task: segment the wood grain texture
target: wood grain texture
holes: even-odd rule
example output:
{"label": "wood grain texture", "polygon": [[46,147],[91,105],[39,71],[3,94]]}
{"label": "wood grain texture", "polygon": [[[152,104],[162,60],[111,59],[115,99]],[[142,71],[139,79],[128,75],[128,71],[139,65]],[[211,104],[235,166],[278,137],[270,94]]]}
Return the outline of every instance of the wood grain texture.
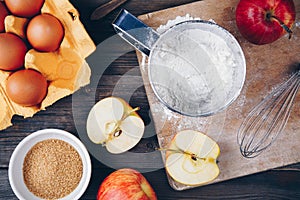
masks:
{"label": "wood grain texture", "polygon": [[[300,197],[300,175],[299,171],[287,170],[280,171],[274,170],[207,186],[179,192],[174,190],[169,186],[164,168],[153,172],[144,173],[156,192],[159,199],[164,200],[228,199],[228,200],[237,199],[293,199],[298,200]],[[45,111],[38,112],[33,118],[22,119],[24,118],[16,116],[13,119],[14,126],[0,132],[0,200],[13,200],[17,199],[10,188],[7,169],[10,157],[15,147],[24,137],[37,130],[47,128],[59,128],[74,133],[77,137],[77,131],[74,122],[72,106],[72,95],[60,100],[51,106]],[[98,6],[104,4],[108,0],[70,0],[80,13],[80,19],[95,43],[100,44],[115,33],[110,24],[122,8],[126,8],[136,16],[196,1],[190,0],[130,0],[120,7],[99,21],[90,21],[89,18],[92,11]],[[116,59],[105,71],[96,87],[88,86],[79,90],[88,95],[97,90],[95,101],[111,95],[113,92],[114,86],[122,76],[124,74],[138,66],[138,63],[135,52],[130,52]],[[92,178],[88,187],[81,200],[91,200],[96,198],[96,194],[99,186],[106,176],[115,170],[104,165],[96,159],[92,158],[93,169]],[[148,118],[148,111],[150,106],[146,95],[145,90],[142,86],[135,93],[131,100],[131,105],[138,105],[143,108],[140,113],[144,119]],[[158,143],[155,137],[148,141],[139,145],[137,151],[146,151],[147,143]],[[131,87],[136,83],[130,82],[124,84],[124,88]],[[300,165],[296,164],[288,167],[300,170]],[[86,99],[83,97],[80,102],[85,103]],[[82,121],[87,120],[82,116]]]}
{"label": "wood grain texture", "polygon": [[118,7],[122,4],[126,2],[128,0],[112,0],[107,3],[102,5],[96,9],[95,10],[92,14],[90,18],[92,20],[98,20],[105,16],[112,11]]}
{"label": "wood grain texture", "polygon": [[[168,110],[165,107],[156,97],[152,89],[148,76],[148,65],[142,63],[141,54],[138,52],[142,75],[144,82],[154,120],[159,142],[162,148],[168,148],[170,142],[177,132],[188,129],[197,130],[203,132],[215,140],[219,145],[221,150],[221,154],[218,159],[218,164],[220,168],[220,175],[212,182],[218,182],[251,174],[286,165],[296,163],[300,161],[300,145],[299,134],[294,131],[300,129],[300,125],[297,120],[300,115],[300,105],[296,103],[293,108],[289,121],[282,134],[278,137],[277,144],[281,145],[279,150],[276,143],[272,146],[260,156],[252,159],[246,159],[241,156],[236,140],[238,130],[244,119],[253,107],[257,104],[268,94],[286,80],[289,75],[295,70],[300,60],[300,27],[294,26],[294,36],[290,41],[284,36],[272,44],[264,45],[254,45],[245,40],[240,34],[236,26],[235,19],[235,7],[238,3],[238,0],[229,0],[225,1],[211,0],[205,0],[177,7],[143,15],[138,17],[149,26],[155,28],[162,24],[166,24],[168,20],[174,19],[178,16],[185,16],[186,14],[206,20],[212,19],[218,24],[226,29],[236,37],[242,48],[245,55],[247,68],[246,80],[242,91],[238,98],[223,112],[207,117],[191,117],[183,116]],[[174,189],[179,190],[189,189],[194,187],[184,185],[177,182],[168,176],[170,184]],[[299,2],[298,1],[296,13],[300,14]],[[300,95],[297,96],[296,102],[300,102]],[[166,154],[162,153],[164,160]]]}

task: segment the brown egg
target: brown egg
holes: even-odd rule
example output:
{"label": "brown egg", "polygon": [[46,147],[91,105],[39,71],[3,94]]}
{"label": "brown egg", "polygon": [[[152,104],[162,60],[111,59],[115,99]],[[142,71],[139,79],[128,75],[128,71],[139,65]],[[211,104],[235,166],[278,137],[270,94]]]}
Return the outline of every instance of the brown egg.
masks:
{"label": "brown egg", "polygon": [[33,18],[29,23],[27,29],[26,35],[29,42],[33,47],[35,49],[39,51],[46,52],[55,51],[59,48],[64,36],[64,30],[63,26],[59,20],[55,17],[49,14],[42,14]]}
{"label": "brown egg", "polygon": [[11,12],[13,14],[20,17],[26,17],[28,18],[38,14],[40,11],[44,3],[44,0],[4,0],[8,8]]}
{"label": "brown egg", "polygon": [[0,2],[0,32],[5,32],[4,20],[7,15],[8,15],[8,11],[4,3],[2,2]]}
{"label": "brown egg", "polygon": [[11,100],[16,103],[23,106],[32,106],[40,104],[45,97],[47,93],[47,89],[48,87],[46,78],[43,75],[36,71],[31,69],[23,69],[25,70],[20,70],[13,73],[8,77],[6,85],[6,90],[7,94],[10,99]]}
{"label": "brown egg", "polygon": [[11,33],[0,33],[0,69],[5,70],[15,70],[21,68],[24,64],[25,55],[27,51],[27,48],[25,44],[22,39],[15,35]]}

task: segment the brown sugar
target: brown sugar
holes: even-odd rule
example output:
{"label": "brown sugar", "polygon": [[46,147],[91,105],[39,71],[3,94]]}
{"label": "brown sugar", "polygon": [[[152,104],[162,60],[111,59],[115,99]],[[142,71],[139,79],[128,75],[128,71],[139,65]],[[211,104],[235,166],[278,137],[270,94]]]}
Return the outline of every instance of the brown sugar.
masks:
{"label": "brown sugar", "polygon": [[46,199],[56,199],[61,198],[69,194],[76,188],[80,181],[82,176],[83,170],[83,166],[82,161],[77,151],[68,143],[58,139],[49,139],[39,142],[33,146],[27,154],[24,160],[23,167],[23,173],[24,181],[28,189],[35,195],[41,198]]}

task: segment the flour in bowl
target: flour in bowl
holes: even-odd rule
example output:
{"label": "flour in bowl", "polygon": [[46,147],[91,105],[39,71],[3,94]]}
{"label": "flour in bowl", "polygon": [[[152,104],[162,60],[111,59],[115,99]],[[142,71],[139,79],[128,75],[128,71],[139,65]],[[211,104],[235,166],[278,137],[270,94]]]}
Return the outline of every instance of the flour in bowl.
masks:
{"label": "flour in bowl", "polygon": [[[165,27],[161,26],[157,31],[160,32],[167,30],[161,37],[152,50],[150,57],[150,62],[149,73],[154,91],[160,99],[172,109],[183,114],[194,116],[211,114],[221,109],[232,100],[232,90],[235,77],[235,71],[237,64],[235,53],[228,44],[228,41],[220,35],[224,34],[224,30],[212,23],[198,23],[200,22],[183,23],[181,22],[192,19],[188,15],[182,18],[176,18],[176,20],[168,23]],[[178,20],[182,24],[174,26],[171,30],[167,29],[173,25],[178,23]]]}

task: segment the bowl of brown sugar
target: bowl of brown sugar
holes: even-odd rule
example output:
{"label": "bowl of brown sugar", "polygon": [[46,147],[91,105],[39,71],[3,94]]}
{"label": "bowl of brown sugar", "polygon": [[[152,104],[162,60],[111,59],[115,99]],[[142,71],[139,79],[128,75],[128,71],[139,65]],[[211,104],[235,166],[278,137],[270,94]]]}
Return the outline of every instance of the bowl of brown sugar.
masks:
{"label": "bowl of brown sugar", "polygon": [[16,196],[21,200],[58,199],[65,200],[70,199],[75,200],[80,198],[85,191],[89,183],[91,176],[91,161],[87,150],[80,140],[71,133],[57,129],[44,129],[30,134],[19,143],[12,154],[9,165],[9,182]]}

